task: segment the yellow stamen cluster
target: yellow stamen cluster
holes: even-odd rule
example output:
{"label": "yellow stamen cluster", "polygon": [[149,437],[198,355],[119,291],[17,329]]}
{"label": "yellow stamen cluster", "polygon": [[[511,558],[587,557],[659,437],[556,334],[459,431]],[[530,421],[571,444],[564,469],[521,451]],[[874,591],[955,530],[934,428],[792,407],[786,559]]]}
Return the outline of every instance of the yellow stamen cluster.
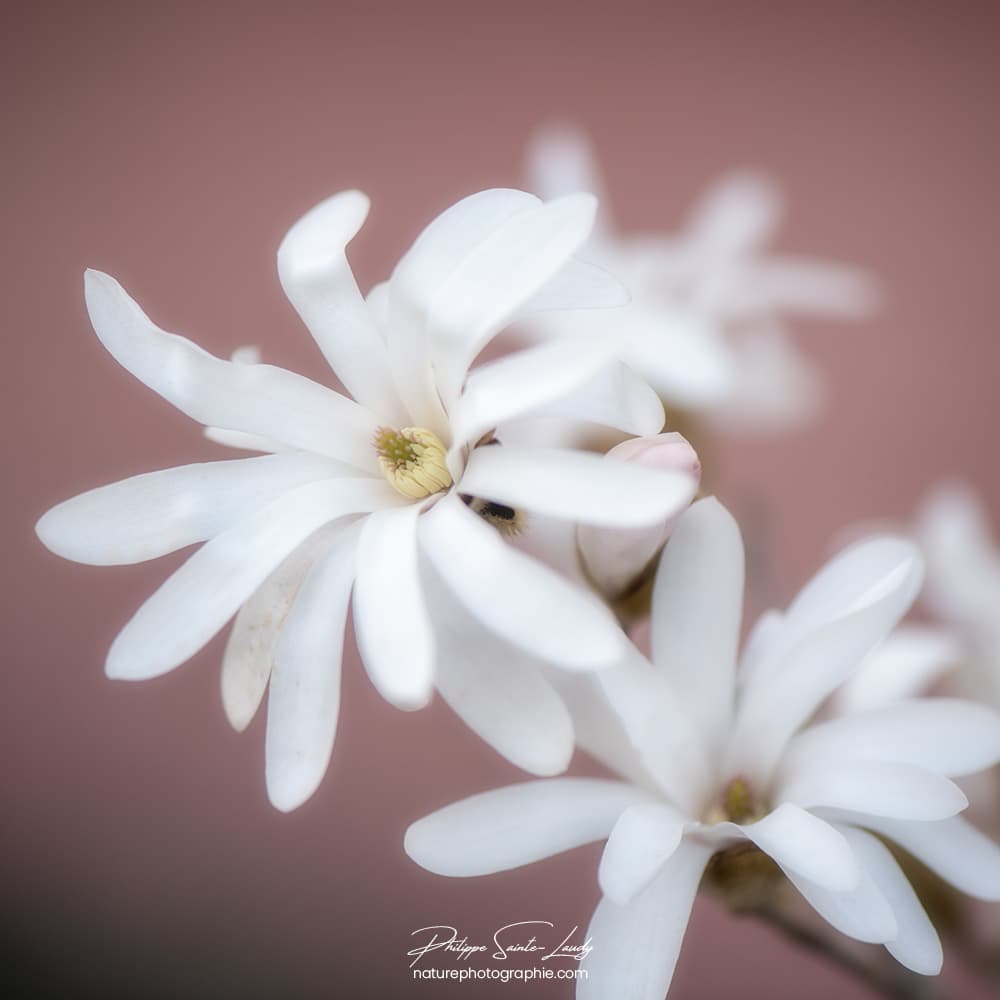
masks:
{"label": "yellow stamen cluster", "polygon": [[376,431],[373,443],[383,472],[389,483],[401,494],[412,499],[421,499],[449,488],[454,483],[446,463],[446,450],[440,439],[430,429],[409,427],[398,430],[387,427],[380,427]]}
{"label": "yellow stamen cluster", "polygon": [[706,818],[707,823],[730,822],[741,824],[755,822],[767,814],[768,810],[765,804],[755,795],[749,780],[743,777],[735,777],[724,787],[720,798],[710,810]]}

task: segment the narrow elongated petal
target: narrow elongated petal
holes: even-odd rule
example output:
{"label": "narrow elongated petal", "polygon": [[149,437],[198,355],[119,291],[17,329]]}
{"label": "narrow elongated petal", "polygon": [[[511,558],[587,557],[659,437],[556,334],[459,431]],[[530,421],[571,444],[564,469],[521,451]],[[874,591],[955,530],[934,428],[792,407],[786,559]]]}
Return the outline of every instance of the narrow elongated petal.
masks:
{"label": "narrow elongated petal", "polygon": [[837,892],[851,891],[857,887],[861,877],[856,859],[848,843],[840,832],[827,822],[799,807],[787,802],[780,805],[760,821],[742,827],[744,834],[785,869],[793,871],[824,889]]}
{"label": "narrow elongated petal", "polygon": [[299,545],[319,528],[339,517],[392,505],[402,499],[385,483],[367,479],[336,479],[307,484],[267,505],[209,541],[183,564],[140,608],[116,638],[108,654],[106,670],[110,677],[135,680],[146,679],[169,671],[191,657],[215,635],[274,570]]}
{"label": "narrow elongated petal", "polygon": [[942,970],[943,954],[940,939],[908,880],[886,847],[868,833],[845,826],[841,831],[862,864],[892,909],[897,923],[897,934],[885,946],[897,961],[913,971],[923,975],[936,975]]}
{"label": "narrow elongated petal", "polygon": [[958,776],[978,772],[1000,761],[1000,715],[985,706],[967,701],[925,698],[902,702],[875,711],[836,718],[810,727],[795,737],[788,747],[785,766],[789,768],[819,768],[845,760],[895,761],[950,776]]}
{"label": "narrow elongated petal", "polygon": [[221,675],[221,692],[223,705],[228,721],[240,733],[250,724],[261,702],[271,674],[274,646],[292,603],[313,560],[323,555],[324,543],[320,538],[314,538],[307,541],[281,563],[251,596],[238,612],[223,655]]}
{"label": "narrow elongated petal", "polygon": [[[855,550],[858,556],[872,556],[871,563],[861,557],[854,573],[848,572],[843,559],[835,560],[835,578],[845,571],[843,586],[830,587],[829,600],[823,599],[826,586],[815,589],[807,602],[793,604],[782,624],[778,641],[771,644],[768,663],[760,662],[746,685],[729,751],[733,765],[749,768],[762,780],[766,780],[789,739],[831,693],[859,667],[865,656],[889,634],[912,603],[922,577],[922,566],[915,547],[898,539],[883,539]],[[803,619],[807,620],[810,630],[801,635]],[[798,635],[794,644],[787,637]]]}
{"label": "narrow elongated petal", "polygon": [[697,502],[679,518],[661,560],[654,587],[652,611],[652,660],[669,679],[673,689],[707,734],[707,744],[712,745],[729,724],[733,708],[733,689],[742,610],[744,578],[744,554],[741,534],[730,514],[712,497]]}
{"label": "narrow elongated petal", "polygon": [[804,768],[790,773],[782,783],[778,793],[780,798],[805,807],[828,807],[899,819],[926,821],[944,819],[955,815],[969,805],[966,796],[953,782],[938,774],[905,764],[889,762],[844,760],[826,763],[813,769]]}
{"label": "narrow elongated petal", "polygon": [[768,238],[776,227],[782,211],[780,196],[774,184],[765,176],[749,172],[734,172],[724,177],[710,189],[698,204],[690,225],[690,231],[699,244],[709,253],[722,257],[740,255],[756,249]]}
{"label": "narrow elongated petal", "polygon": [[581,589],[570,584],[543,565],[507,545],[493,529],[466,508],[459,498],[452,496],[441,501],[420,520],[419,531],[421,547],[460,602],[487,627],[539,658],[566,668],[591,669],[610,665],[623,653],[625,644],[622,632],[604,605]]}
{"label": "narrow elongated petal", "polygon": [[445,701],[470,729],[512,763],[533,774],[546,777],[564,772],[573,753],[573,724],[562,701],[542,674],[542,664],[486,629],[467,612],[440,581],[431,567],[423,575],[434,619],[438,650],[437,689]]}
{"label": "narrow elongated petal", "polygon": [[283,812],[295,809],[313,794],[325,774],[332,751],[339,713],[341,665],[347,612],[355,571],[355,557],[360,526],[355,524],[343,531],[331,548],[310,570],[286,619],[274,649],[274,666],[270,681],[265,752],[267,793],[272,804]]}
{"label": "narrow elongated petal", "polygon": [[287,492],[312,480],[335,478],[344,467],[322,457],[299,452],[184,466],[143,474],[81,494],[52,508],[39,521],[35,529],[46,547],[64,558],[93,565],[119,565],[149,560],[206,539]]}
{"label": "narrow elongated petal", "polygon": [[696,479],[682,472],[649,468],[588,453],[569,450],[502,446],[477,448],[470,455],[460,486],[462,492],[542,514],[615,527],[634,527],[652,524],[672,516],[691,500],[697,487]]}
{"label": "narrow elongated petal", "polygon": [[654,881],[624,907],[607,898],[602,899],[588,928],[588,938],[594,947],[580,965],[589,975],[577,984],[577,1000],[603,1000],[612,996],[620,1000],[662,1000],[670,985],[695,896],[712,850],[685,840],[663,866]]}
{"label": "narrow elongated petal", "polygon": [[963,892],[978,899],[1000,901],[1000,847],[960,816],[933,822],[912,822],[882,817],[845,813],[831,815],[835,818],[861,825],[894,841],[942,878]]}
{"label": "narrow elongated petal", "polygon": [[382,511],[369,517],[362,532],[358,553],[353,605],[355,629],[364,664],[373,683],[385,699],[403,709],[416,709],[426,704],[432,692],[435,657],[435,642],[423,595],[419,569],[416,524],[421,511],[419,505],[411,504],[400,509]]}
{"label": "narrow elongated petal", "polygon": [[606,837],[624,809],[648,797],[633,786],[613,781],[577,778],[555,778],[523,783],[483,793],[445,807],[411,825],[405,836],[404,850],[416,863],[436,874],[451,876],[474,876],[512,869]]}
{"label": "narrow elongated petal", "polygon": [[278,272],[284,291],[314,338],[331,367],[354,398],[389,423],[400,423],[405,419],[393,387],[385,345],[358,287],[345,255],[345,248],[362,226],[369,211],[369,199],[359,191],[344,191],[315,206],[289,230],[278,250]]}
{"label": "narrow elongated petal", "polygon": [[871,711],[923,693],[937,680],[959,664],[963,654],[962,644],[957,634],[944,628],[902,624],[867,657],[859,671],[844,684],[834,696],[838,713]]}
{"label": "narrow elongated petal", "polygon": [[443,398],[447,401],[455,398],[472,361],[493,335],[509,322],[516,311],[560,271],[591,231],[597,202],[590,194],[570,195],[512,215],[455,267],[429,308],[428,321]]}
{"label": "narrow elongated petal", "polygon": [[612,362],[618,350],[611,337],[581,338],[556,340],[518,352],[477,368],[469,376],[465,388],[452,416],[453,446],[476,442],[485,432],[569,393],[591,379],[599,370]]}
{"label": "narrow elongated petal", "polygon": [[572,256],[555,275],[536,293],[527,300],[511,319],[515,320],[542,311],[616,308],[627,305],[630,300],[629,292],[619,279],[603,267]]}
{"label": "narrow elongated petal", "polygon": [[573,421],[583,421],[618,429],[632,435],[646,436],[656,434],[662,429],[665,419],[662,400],[648,383],[627,365],[616,363],[607,366],[578,388],[527,415],[527,421],[533,421],[542,418],[561,418]]}
{"label": "narrow elongated petal", "polygon": [[789,258],[775,258],[756,262],[730,286],[727,297],[729,309],[741,313],[767,311],[796,312],[847,319],[865,318],[874,311],[878,303],[878,290],[871,276],[853,268],[803,259]]}
{"label": "narrow elongated petal", "polygon": [[629,807],[617,821],[608,839],[599,867],[599,881],[603,893],[615,903],[626,904],[639,892],[648,885],[680,844],[687,818],[677,810],[664,803],[651,802]]}
{"label": "narrow elongated petal", "polygon": [[860,868],[860,881],[855,889],[848,891],[834,891],[817,885],[789,868],[783,869],[787,877],[818,914],[840,932],[859,941],[882,944],[894,939],[898,933],[899,927],[891,905],[863,864]]}
{"label": "narrow elongated petal", "polygon": [[185,338],[166,332],[153,324],[116,281],[106,274],[88,269],[85,278],[86,303],[95,332],[115,359],[147,386],[190,417],[203,424],[274,438],[292,447],[335,458],[377,475],[380,470],[370,442],[378,422],[373,414],[350,399],[294,373],[263,364],[246,364],[218,359]]}

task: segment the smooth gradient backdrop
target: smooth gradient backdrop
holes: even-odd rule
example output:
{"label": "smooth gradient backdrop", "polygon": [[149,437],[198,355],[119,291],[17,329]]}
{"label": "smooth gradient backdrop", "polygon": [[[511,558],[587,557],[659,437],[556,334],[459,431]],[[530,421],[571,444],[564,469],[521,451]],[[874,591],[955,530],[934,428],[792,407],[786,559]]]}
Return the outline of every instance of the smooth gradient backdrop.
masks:
{"label": "smooth gradient backdrop", "polygon": [[[987,3],[853,2],[555,3],[8,3],[2,16],[4,374],[3,617],[5,676],[0,744],[0,932],[23,997],[571,998],[569,985],[413,983],[405,954],[415,928],[450,923],[474,940],[519,919],[585,927],[597,899],[597,845],[511,874],[461,882],[435,878],[407,862],[400,845],[407,823],[448,801],[522,777],[466,732],[442,704],[407,716],[379,700],[350,652],[334,764],[316,797],[290,816],[268,806],[263,783],[263,717],[239,737],[226,726],[217,689],[221,640],[168,677],[138,685],[105,680],[102,661],[115,632],[182,556],[120,570],[78,567],[46,553],[31,530],[45,508],[82,490],[149,469],[222,456],[194,426],[116,366],[90,331],[81,295],[84,266],[112,271],[158,321],[222,355],[245,343],[259,343],[267,360],[325,379],[321,358],[280,292],[273,257],[284,230],[315,201],[352,185],[370,193],[374,209],[351,254],[363,289],[382,278],[425,223],[458,197],[484,187],[522,183],[523,148],[534,128],[555,118],[579,122],[596,140],[619,222],[627,229],[673,228],[708,182],[734,165],[767,169],[782,183],[791,211],[778,246],[862,265],[881,277],[887,300],[881,316],[855,327],[800,324],[800,343],[829,373],[831,408],[813,428],[778,439],[727,442],[721,498],[766,527],[768,580],[784,601],[827,554],[833,536],[855,519],[908,516],[921,493],[944,473],[971,477],[1000,516],[1000,472],[996,465],[998,288],[997,6]],[[699,900],[671,996],[831,1000],[867,996],[857,985],[761,928]],[[952,996],[986,996],[950,966]]]}

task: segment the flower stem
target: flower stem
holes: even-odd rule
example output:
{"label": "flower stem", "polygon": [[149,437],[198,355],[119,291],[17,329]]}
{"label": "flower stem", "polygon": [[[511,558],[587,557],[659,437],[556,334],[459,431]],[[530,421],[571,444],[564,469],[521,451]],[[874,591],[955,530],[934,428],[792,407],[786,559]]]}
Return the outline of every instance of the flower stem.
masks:
{"label": "flower stem", "polygon": [[756,917],[779,931],[796,944],[823,957],[869,987],[872,991],[892,1000],[943,1000],[943,995],[933,981],[910,972],[901,966],[888,967],[868,962],[822,933],[799,923],[776,905],[765,903],[736,912]]}

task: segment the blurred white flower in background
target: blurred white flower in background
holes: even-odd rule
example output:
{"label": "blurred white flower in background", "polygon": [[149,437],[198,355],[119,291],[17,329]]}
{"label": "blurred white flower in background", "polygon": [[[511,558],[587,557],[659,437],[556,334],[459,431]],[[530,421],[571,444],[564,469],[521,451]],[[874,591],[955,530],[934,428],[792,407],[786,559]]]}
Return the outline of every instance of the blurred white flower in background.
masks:
{"label": "blurred white flower in background", "polygon": [[[691,412],[728,430],[769,430],[801,422],[812,414],[823,397],[821,375],[796,348],[784,324],[787,316],[802,315],[851,320],[870,315],[877,299],[872,279],[855,269],[801,258],[766,254],[765,249],[781,218],[781,203],[777,191],[767,178],[746,171],[726,175],[707,192],[680,233],[627,236],[616,231],[603,196],[599,223],[585,250],[586,256],[619,276],[632,293],[632,304],[612,317],[569,315],[537,318],[532,325],[537,336],[571,325],[581,330],[602,327],[614,331],[623,343],[622,358],[658,391],[668,408]],[[584,134],[564,125],[541,131],[529,149],[528,186],[546,198],[585,190],[601,195],[602,185],[595,160]]]}
{"label": "blurred white flower in background", "polygon": [[1000,849],[958,816],[968,801],[950,778],[984,769],[1000,758],[1000,715],[980,705],[949,699],[908,700],[875,711],[810,723],[816,711],[893,629],[914,600],[922,578],[920,554],[910,542],[891,536],[874,537],[844,550],[812,579],[784,613],[762,617],[737,663],[743,593],[743,548],[738,528],[717,500],[701,500],[679,518],[661,560],[653,593],[651,663],[637,652],[621,667],[566,682],[578,741],[625,780],[562,778],[530,782],[474,796],[440,810],[410,826],[405,847],[414,860],[435,873],[465,877],[513,868],[595,840],[608,838],[598,873],[603,897],[589,927],[593,949],[583,963],[590,976],[578,984],[577,997],[659,1000],[669,987],[692,904],[703,876],[751,895],[768,881],[770,858],[818,913],[837,929],[861,941],[882,943],[901,964],[926,975],[940,971],[941,944],[910,884],[880,838],[893,840],[957,887],[980,898],[1000,899]]}
{"label": "blurred white flower in background", "polygon": [[[558,404],[560,414],[606,423],[628,434],[659,432],[664,412],[654,393],[635,378],[619,379],[596,398],[577,391],[613,362],[618,346],[604,334],[558,339],[471,369],[476,356],[509,321],[537,309],[617,306],[628,298],[614,277],[572,257],[591,229],[596,206],[591,194],[543,201],[522,191],[494,190],[467,197],[430,223],[384,284],[362,298],[344,252],[369,212],[367,197],[346,191],[315,207],[290,230],[277,254],[281,285],[352,398],[290,372],[257,362],[252,349],[227,362],[154,325],[112,277],[90,270],[85,277],[87,305],[97,336],[121,365],[225,444],[271,453],[158,471],[85,493],[50,510],[37,524],[38,535],[53,552],[81,562],[103,565],[139,562],[205,542],[140,608],[115,639],[106,661],[109,676],[137,680],[164,674],[192,656],[237,615],[224,657],[222,695],[231,723],[244,729],[269,686],[266,771],[269,798],[279,809],[294,809],[312,794],[327,768],[337,724],[343,634],[349,603],[365,667],[382,696],[403,709],[426,705],[435,684],[436,623],[445,636],[476,626],[538,661],[572,669],[603,668],[622,656],[626,640],[603,602],[512,547],[505,539],[526,511],[577,522],[629,529],[663,522],[692,500],[694,477],[573,451],[505,443],[503,429]],[[558,744],[533,757],[496,734],[494,720],[469,708],[462,716],[490,740],[546,775],[566,766],[573,746],[571,727],[557,728]],[[450,702],[465,704],[491,669],[506,677],[506,663],[480,660],[475,673],[443,678]],[[532,674],[509,707],[544,698],[545,678]]]}

